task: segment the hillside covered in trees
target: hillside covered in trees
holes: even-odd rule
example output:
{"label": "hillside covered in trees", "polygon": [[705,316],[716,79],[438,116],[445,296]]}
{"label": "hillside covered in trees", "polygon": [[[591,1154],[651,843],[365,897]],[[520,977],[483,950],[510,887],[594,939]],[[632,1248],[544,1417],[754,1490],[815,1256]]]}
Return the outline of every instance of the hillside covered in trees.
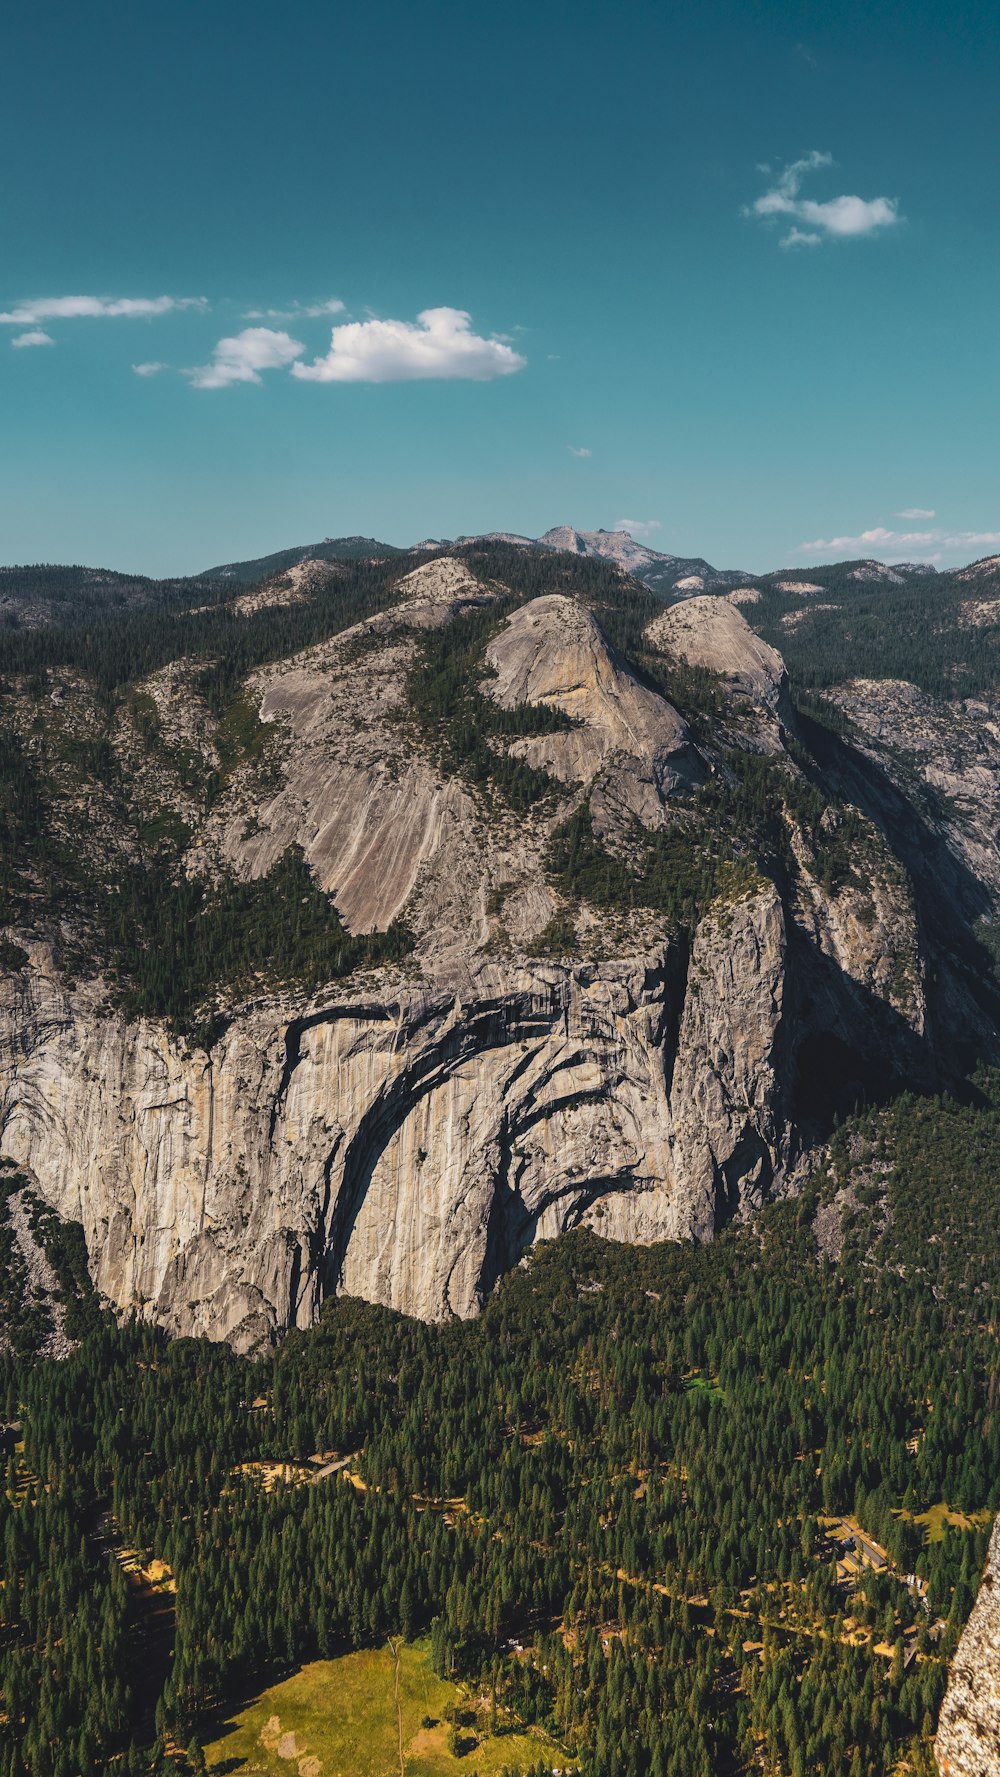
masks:
{"label": "hillside covered in trees", "polygon": [[[429,1632],[437,1670],[468,1685],[463,1765],[476,1769],[476,1744],[508,1726],[538,1723],[593,1777],[768,1772],[931,1773],[930,1743],[951,1652],[973,1600],[999,1477],[995,1269],[981,1234],[995,1219],[1000,1130],[995,1081],[980,1081],[980,1108],[915,1099],[843,1126],[828,1169],[800,1199],[699,1251],[669,1246],[631,1251],[579,1235],[547,1248],[505,1282],[480,1321],[433,1328],[348,1299],[329,1304],[320,1326],[255,1359],[77,1310],[78,1350],[62,1365],[7,1355],[0,1368],[10,1426],[3,1517],[6,1581],[0,1633],[0,1769],[14,1777],[201,1769],[199,1748],[228,1704],[308,1660]],[[176,1634],[154,1709],[147,1661],[119,1563],[95,1529],[106,1513],[117,1545],[164,1565],[176,1582]],[[879,1558],[842,1579],[844,1520]]]}

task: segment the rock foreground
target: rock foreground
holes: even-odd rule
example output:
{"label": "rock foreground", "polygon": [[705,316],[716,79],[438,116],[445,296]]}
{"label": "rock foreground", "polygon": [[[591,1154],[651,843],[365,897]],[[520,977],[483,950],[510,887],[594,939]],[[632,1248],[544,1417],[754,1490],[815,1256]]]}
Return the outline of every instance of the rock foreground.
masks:
{"label": "rock foreground", "polygon": [[1000,1520],[995,1525],[976,1603],[970,1616],[951,1667],[947,1692],[942,1706],[935,1744],[935,1752],[941,1777],[997,1777],[1000,1772]]}

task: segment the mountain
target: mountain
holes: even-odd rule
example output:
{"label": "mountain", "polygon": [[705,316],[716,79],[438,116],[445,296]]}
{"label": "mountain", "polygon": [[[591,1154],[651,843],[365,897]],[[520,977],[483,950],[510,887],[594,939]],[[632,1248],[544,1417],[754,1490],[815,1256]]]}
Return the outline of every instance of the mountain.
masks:
{"label": "mountain", "polygon": [[161,580],[96,568],[39,564],[27,566],[0,567],[0,630],[33,629],[116,620],[125,614],[184,605],[194,596],[205,596],[211,592],[209,581],[178,578]]}
{"label": "mountain", "polygon": [[[462,547],[477,543],[506,543],[586,556],[610,562],[641,581],[663,597],[689,596],[695,593],[725,591],[753,579],[741,570],[717,570],[702,558],[687,558],[653,550],[635,541],[627,530],[580,532],[568,526],[556,526],[537,539],[501,532],[458,538],[455,546]],[[428,547],[446,547],[451,545],[437,544]]]}
{"label": "mountain", "polygon": [[635,541],[627,530],[580,532],[562,525],[548,531],[538,541],[543,546],[558,550],[584,554],[611,561],[640,580],[663,597],[680,596],[731,589],[753,578],[740,570],[717,570],[702,558],[685,558],[651,549]]}
{"label": "mountain", "polygon": [[962,581],[993,580],[1000,578],[1000,556],[993,556],[981,558],[956,572],[955,578]]}
{"label": "mountain", "polygon": [[[303,584],[297,570],[308,568],[307,579],[316,580],[318,567],[404,556],[405,551],[377,539],[355,536],[288,548],[262,557],[223,563],[194,576],[157,579],[96,568],[40,565],[0,568],[0,628],[42,629],[116,619],[126,611],[199,609],[207,600],[227,603],[232,610],[245,611],[238,589],[275,588],[277,596]],[[781,570],[757,577],[740,570],[718,570],[704,559],[675,556],[636,542],[626,530],[582,532],[558,525],[537,539],[506,532],[421,541],[411,552],[433,555],[454,548],[497,545],[582,555],[614,564],[668,601],[698,594],[762,588],[774,593],[801,586],[810,591],[835,584],[849,593],[851,583],[897,586],[928,579],[936,571],[928,564],[884,564],[871,560],[834,564],[811,570]],[[951,578],[966,580],[990,580],[998,557],[970,565]]]}
{"label": "mountain", "polygon": [[[344,562],[301,597],[253,595],[236,636],[224,605],[186,615],[183,632],[143,624],[104,637],[67,633],[39,677],[18,672],[33,638],[10,636],[1,650],[7,858],[0,1119],[5,1147],[46,1203],[83,1224],[99,1288],[120,1305],[145,1303],[168,1328],[249,1342],[290,1324],[309,1325],[327,1295],[343,1289],[428,1318],[474,1313],[529,1244],[579,1223],[622,1240],[703,1239],[795,1184],[832,1119],[863,1095],[945,1083],[997,1045],[998,997],[978,931],[1000,887],[987,829],[994,814],[957,736],[946,796],[937,790],[941,743],[897,761],[881,744],[886,691],[846,691],[826,726],[793,708],[780,652],[757,639],[737,603],[701,594],[669,607],[610,562],[584,554],[478,544],[446,556]],[[911,733],[932,715],[908,704]]]}
{"label": "mountain", "polygon": [[247,586],[284,573],[289,569],[307,561],[338,562],[387,557],[403,553],[394,546],[371,538],[354,536],[336,539],[327,538],[316,544],[296,546],[261,557],[226,563],[205,571],[199,578],[206,580],[228,582],[237,581]]}

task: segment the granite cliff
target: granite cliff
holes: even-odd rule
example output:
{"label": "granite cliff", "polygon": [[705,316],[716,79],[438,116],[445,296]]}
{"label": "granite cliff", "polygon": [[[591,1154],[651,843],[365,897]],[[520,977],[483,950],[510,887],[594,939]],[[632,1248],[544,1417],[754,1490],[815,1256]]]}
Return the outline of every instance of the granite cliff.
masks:
{"label": "granite cliff", "polygon": [[[407,932],[402,955],[375,954],[330,981],[275,980],[264,953],[233,983],[215,982],[197,1021],[156,1016],[123,990],[120,955],[97,945],[85,898],[66,910],[45,899],[45,856],[28,858],[0,981],[0,1145],[60,1215],[83,1223],[95,1282],[116,1305],[139,1305],[173,1331],[253,1343],[315,1318],[325,1294],[342,1289],[427,1318],[471,1314],[529,1244],[581,1223],[621,1241],[699,1240],[795,1184],[832,1111],[868,1083],[925,1083],[938,1077],[955,1040],[990,1041],[991,1010],[970,991],[964,958],[929,922],[923,889],[901,857],[896,829],[919,817],[873,789],[864,752],[829,738],[830,758],[809,752],[778,653],[758,640],[736,603],[698,597],[660,617],[616,568],[530,564],[516,585],[510,556],[474,550],[385,569],[365,614],[297,647],[317,598],[340,599],[354,569],[317,563],[286,598],[283,579],[226,620],[266,639],[220,716],[184,649],[108,701],[85,671],[57,665],[9,686],[1,717],[36,774],[49,831],[75,846],[102,887],[105,926],[118,933],[115,876],[171,875],[177,894],[263,891],[283,858],[300,855],[348,934]],[[142,967],[165,940],[153,926],[137,945]],[[939,1005],[928,1003],[928,971],[947,984]]]}
{"label": "granite cliff", "polygon": [[994,1527],[987,1562],[976,1600],[951,1667],[947,1692],[942,1706],[935,1743],[935,1753],[941,1777],[995,1777],[1000,1771],[1000,1520]]}

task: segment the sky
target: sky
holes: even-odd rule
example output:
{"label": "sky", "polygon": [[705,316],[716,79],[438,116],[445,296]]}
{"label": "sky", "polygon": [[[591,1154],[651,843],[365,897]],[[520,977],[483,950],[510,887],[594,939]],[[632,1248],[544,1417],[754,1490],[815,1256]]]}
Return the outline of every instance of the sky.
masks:
{"label": "sky", "polygon": [[7,10],[0,31],[4,92],[0,134],[0,562],[73,561],[155,574],[185,573],[330,536],[366,534],[399,544],[500,528],[536,536],[553,524],[627,529],[653,547],[751,571],[865,555],[953,564],[1000,551],[1000,275],[1000,149],[995,125],[1000,15],[994,4],[699,4],[533,0],[496,4],[178,1],[55,3]]}

